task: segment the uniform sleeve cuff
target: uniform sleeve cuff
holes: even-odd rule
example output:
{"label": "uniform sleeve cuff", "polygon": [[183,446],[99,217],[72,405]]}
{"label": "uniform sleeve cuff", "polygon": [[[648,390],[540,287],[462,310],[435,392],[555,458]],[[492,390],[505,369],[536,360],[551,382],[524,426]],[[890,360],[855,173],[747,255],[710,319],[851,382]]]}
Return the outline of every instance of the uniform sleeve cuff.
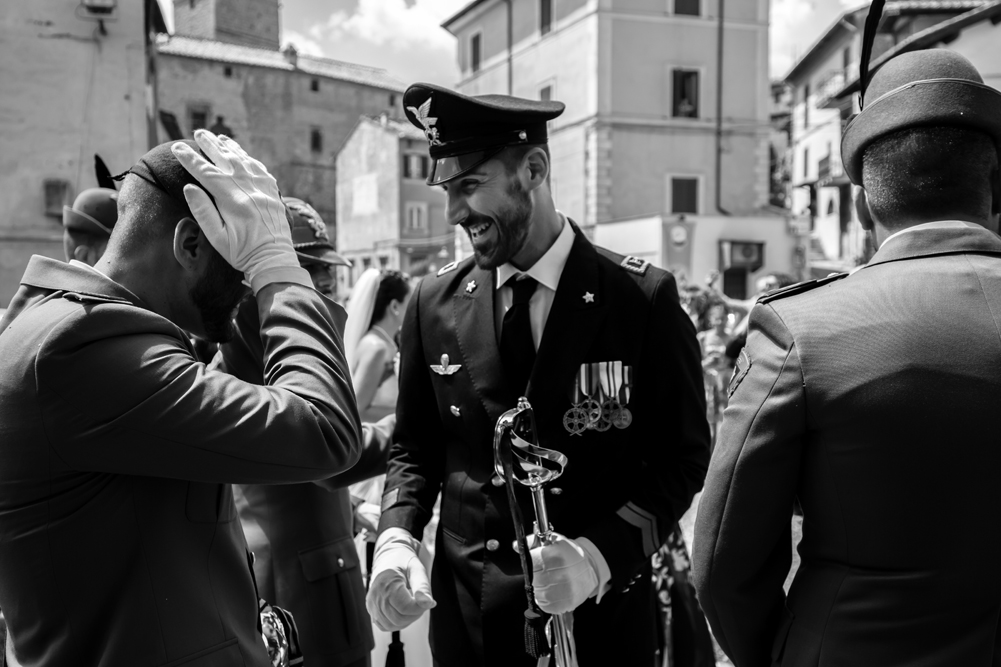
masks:
{"label": "uniform sleeve cuff", "polygon": [[593,595],[596,595],[596,604],[600,603],[601,599],[610,589],[611,571],[604,557],[594,543],[589,538],[583,537],[574,540],[584,551],[590,561],[593,568],[597,575],[598,580],[598,584]]}

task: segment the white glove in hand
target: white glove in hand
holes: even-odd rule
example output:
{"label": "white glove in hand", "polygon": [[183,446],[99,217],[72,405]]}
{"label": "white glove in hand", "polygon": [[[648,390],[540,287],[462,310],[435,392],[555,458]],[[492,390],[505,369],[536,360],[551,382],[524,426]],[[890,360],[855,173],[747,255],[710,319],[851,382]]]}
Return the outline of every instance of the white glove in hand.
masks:
{"label": "white glove in hand", "polygon": [[583,548],[573,541],[557,533],[553,533],[555,541],[549,546],[531,548],[533,568],[533,584],[536,600],[542,610],[550,614],[557,614],[572,611],[595,593],[599,582],[597,568]]}
{"label": "white glove in hand", "polygon": [[392,528],[383,532],[377,541],[366,605],[374,623],[383,631],[397,631],[405,628],[415,621],[427,610],[433,608],[436,604],[431,595],[430,585],[426,570],[418,557],[419,542],[406,531],[400,528]]}
{"label": "white glove in hand", "polygon": [[[310,276],[300,265],[292,245],[289,226],[276,181],[260,161],[250,157],[234,140],[199,129],[195,134],[195,141],[212,163],[184,143],[174,143],[172,151],[179,161],[206,190],[191,185],[184,186],[184,195],[192,213],[209,242],[233,267],[246,275],[255,294],[266,285],[275,282],[289,282],[312,287]],[[206,191],[216,200],[214,205]]]}

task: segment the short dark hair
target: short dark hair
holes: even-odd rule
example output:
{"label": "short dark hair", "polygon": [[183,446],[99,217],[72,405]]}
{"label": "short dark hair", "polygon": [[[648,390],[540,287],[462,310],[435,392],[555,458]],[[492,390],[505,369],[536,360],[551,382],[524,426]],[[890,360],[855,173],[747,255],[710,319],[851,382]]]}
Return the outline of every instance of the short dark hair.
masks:
{"label": "short dark hair", "polygon": [[882,137],[866,148],[863,155],[862,178],[870,211],[883,225],[893,228],[918,216],[923,219],[945,216],[960,211],[978,217],[988,214],[991,206],[992,190],[991,178],[998,170],[998,151],[991,137],[979,131],[964,128],[944,126],[931,126],[905,129]]}
{"label": "short dark hair", "polygon": [[550,166],[549,172],[547,175],[547,183],[549,183],[552,170],[552,165],[551,156],[548,144],[524,144],[526,145],[508,146],[502,150],[498,157],[504,165],[508,173],[512,173],[516,170],[527,153],[533,149],[538,148],[542,149],[546,156]]}
{"label": "short dark hair", "polygon": [[125,180],[119,195],[121,218],[116,225],[116,237],[121,236],[120,242],[129,246],[159,240],[164,237],[173,234],[178,222],[185,217],[194,218],[186,202],[181,202],[161,189],[131,173]]}
{"label": "short dark hair", "polygon": [[383,318],[390,303],[394,300],[402,302],[411,291],[409,276],[399,271],[393,270],[383,270],[374,303],[372,319],[369,326]]}

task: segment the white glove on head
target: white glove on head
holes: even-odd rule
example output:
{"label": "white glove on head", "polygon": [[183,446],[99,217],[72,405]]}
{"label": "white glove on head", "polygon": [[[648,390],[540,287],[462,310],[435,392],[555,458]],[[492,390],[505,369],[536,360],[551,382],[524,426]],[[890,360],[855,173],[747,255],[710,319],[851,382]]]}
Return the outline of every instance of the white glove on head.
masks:
{"label": "white glove on head", "polygon": [[209,161],[184,143],[176,143],[171,147],[174,155],[206,190],[190,185],[184,186],[184,195],[192,214],[210,243],[233,267],[246,275],[255,294],[263,287],[274,282],[289,282],[312,287],[310,276],[300,265],[292,245],[289,226],[276,182],[261,162],[251,157],[233,140],[204,130],[196,130],[194,139]]}
{"label": "white glove on head", "polygon": [[536,600],[542,610],[550,614],[557,614],[572,611],[597,592],[599,581],[597,568],[585,550],[575,542],[557,533],[553,533],[555,541],[549,546],[530,548],[533,566],[533,584]]}
{"label": "white glove on head", "polygon": [[432,597],[428,575],[418,556],[419,542],[403,528],[390,528],[383,532],[377,541],[366,605],[374,623],[383,631],[396,631],[404,629],[415,621],[427,610],[433,608],[436,604]]}

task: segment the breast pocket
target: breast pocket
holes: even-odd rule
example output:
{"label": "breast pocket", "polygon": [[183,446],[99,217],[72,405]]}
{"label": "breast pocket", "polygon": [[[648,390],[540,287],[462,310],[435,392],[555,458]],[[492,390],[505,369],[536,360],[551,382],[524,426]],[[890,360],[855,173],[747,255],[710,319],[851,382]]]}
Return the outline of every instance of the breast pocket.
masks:
{"label": "breast pocket", "polygon": [[186,516],[189,521],[196,523],[225,523],[235,520],[237,515],[234,502],[232,487],[228,484],[189,482],[186,500]]}
{"label": "breast pocket", "polygon": [[307,583],[310,617],[308,621],[312,626],[314,638],[322,638],[322,653],[337,653],[362,646],[371,632],[369,617],[364,605],[364,590],[359,567],[359,557],[354,541],[350,538],[343,538],[327,544],[299,552],[298,556],[304,577]]}

